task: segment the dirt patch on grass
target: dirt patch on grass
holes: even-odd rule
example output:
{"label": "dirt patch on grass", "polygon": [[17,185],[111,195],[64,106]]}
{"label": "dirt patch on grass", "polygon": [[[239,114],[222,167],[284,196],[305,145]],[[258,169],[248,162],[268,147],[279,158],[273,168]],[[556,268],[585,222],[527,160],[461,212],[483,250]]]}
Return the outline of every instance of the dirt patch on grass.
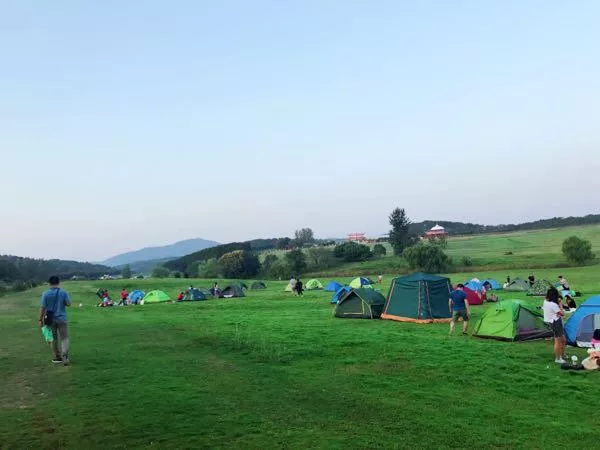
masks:
{"label": "dirt patch on grass", "polygon": [[214,355],[209,355],[206,360],[206,364],[208,369],[212,371],[220,373],[227,372],[238,371],[239,369],[237,366],[229,361],[225,360]]}

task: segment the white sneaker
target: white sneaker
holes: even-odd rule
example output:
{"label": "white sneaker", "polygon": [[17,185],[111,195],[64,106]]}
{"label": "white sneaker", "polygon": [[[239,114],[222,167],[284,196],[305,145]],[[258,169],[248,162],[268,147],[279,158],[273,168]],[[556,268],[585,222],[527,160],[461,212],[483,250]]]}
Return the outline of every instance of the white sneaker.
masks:
{"label": "white sneaker", "polygon": [[561,364],[565,364],[567,362],[562,358],[558,358],[560,359],[555,359],[555,363]]}

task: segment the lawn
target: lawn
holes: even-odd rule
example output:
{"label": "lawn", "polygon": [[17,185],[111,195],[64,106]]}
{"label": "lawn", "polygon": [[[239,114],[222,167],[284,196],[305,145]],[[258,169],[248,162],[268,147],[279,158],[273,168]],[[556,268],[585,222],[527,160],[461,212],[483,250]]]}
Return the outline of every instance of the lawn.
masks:
{"label": "lawn", "polygon": [[[36,325],[37,305],[41,288],[0,299],[0,366],[5,382],[0,394],[0,441],[2,448],[328,448],[519,447],[524,448],[595,447],[597,442],[590,396],[596,392],[600,374],[562,372],[552,361],[551,342],[506,343],[447,334],[447,325],[419,325],[376,320],[347,320],[333,318],[329,292],[309,292],[300,300],[282,292],[286,282],[269,282],[267,291],[249,291],[247,298],[121,308],[95,308],[97,286],[106,286],[116,295],[124,281],[65,283],[76,305],[70,312],[73,363],[70,367],[50,366],[50,353]],[[596,267],[560,270],[586,297],[600,290]],[[148,290],[159,287],[173,295],[187,286],[189,280],[128,280],[125,285]],[[558,270],[535,270],[537,276],[555,279]],[[463,281],[474,274],[452,274],[453,282]],[[193,280],[194,285],[209,287],[210,281]],[[502,280],[508,274],[504,271],[490,274]],[[386,275],[382,289],[385,294],[391,277]],[[511,276],[528,276],[528,271],[514,271]],[[476,319],[486,306],[474,307]],[[584,357],[582,349],[571,349],[572,353]],[[526,298],[521,295],[509,294],[502,298]],[[539,305],[540,299],[525,299]]]}

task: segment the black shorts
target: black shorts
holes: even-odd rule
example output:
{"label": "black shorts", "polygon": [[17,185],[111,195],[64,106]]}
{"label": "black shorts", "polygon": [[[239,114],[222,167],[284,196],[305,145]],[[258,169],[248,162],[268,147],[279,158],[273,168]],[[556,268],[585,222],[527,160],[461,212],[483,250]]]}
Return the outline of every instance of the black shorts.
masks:
{"label": "black shorts", "polygon": [[562,319],[558,319],[550,324],[551,329],[555,338],[559,338],[564,336],[564,329]]}
{"label": "black shorts", "polygon": [[466,309],[462,310],[458,310],[453,312],[452,320],[455,321],[457,321],[462,317],[464,321],[469,321],[469,316]]}

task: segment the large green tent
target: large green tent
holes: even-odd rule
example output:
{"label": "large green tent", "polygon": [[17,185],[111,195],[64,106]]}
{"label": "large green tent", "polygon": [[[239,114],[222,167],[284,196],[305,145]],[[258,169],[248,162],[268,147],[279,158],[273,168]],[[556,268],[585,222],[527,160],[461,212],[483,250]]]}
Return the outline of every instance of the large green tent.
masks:
{"label": "large green tent", "polygon": [[548,290],[554,287],[550,281],[542,279],[535,281],[529,290],[527,295],[532,296],[545,296]]}
{"label": "large green tent", "polygon": [[335,308],[335,317],[344,318],[376,319],[380,317],[386,302],[385,298],[380,293],[370,289],[359,288],[351,290],[341,297]]}
{"label": "large green tent", "polygon": [[224,288],[221,292],[220,297],[223,298],[241,297],[245,297],[244,291],[243,291],[242,287],[238,284],[233,284]]}
{"label": "large green tent", "polygon": [[387,298],[384,310],[381,316],[384,319],[419,323],[446,322],[450,321],[451,317],[448,305],[449,297],[452,290],[451,284],[448,278],[430,274],[420,273],[415,273],[408,276],[394,278]]}
{"label": "large green tent", "polygon": [[548,325],[543,322],[543,315],[537,311],[523,304],[517,300],[506,300],[500,302],[486,310],[476,325],[473,335],[478,337],[512,341],[519,341],[545,338],[553,335]]}
{"label": "large green tent", "polygon": [[144,304],[151,303],[157,303],[164,302],[172,300],[171,299],[164,291],[158,290],[154,290],[149,292],[143,297]]}
{"label": "large green tent", "polygon": [[323,289],[323,285],[322,284],[319,280],[315,279],[310,279],[306,284],[304,288],[307,290],[312,290]]}
{"label": "large green tent", "polygon": [[508,285],[508,286],[504,288],[505,291],[522,292],[527,291],[531,288],[530,287],[529,283],[522,279],[518,278],[514,280]]}

